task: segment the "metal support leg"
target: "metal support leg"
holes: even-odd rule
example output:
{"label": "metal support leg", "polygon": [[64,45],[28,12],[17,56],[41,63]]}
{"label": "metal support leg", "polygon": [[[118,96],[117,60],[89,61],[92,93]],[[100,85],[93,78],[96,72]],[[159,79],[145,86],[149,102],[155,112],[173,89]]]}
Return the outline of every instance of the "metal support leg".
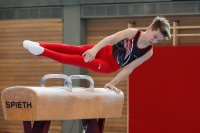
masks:
{"label": "metal support leg", "polygon": [[48,133],[51,121],[35,121],[33,125],[33,130],[31,127],[31,121],[23,121],[24,128],[24,132],[27,133]]}
{"label": "metal support leg", "polygon": [[24,131],[24,133],[32,133],[31,122],[32,121],[23,121]]}
{"label": "metal support leg", "polygon": [[48,133],[49,128],[50,126],[50,122],[52,121],[35,121],[33,127],[32,133]]}
{"label": "metal support leg", "polygon": [[98,119],[98,124],[100,132],[101,133],[105,132],[104,131],[105,118],[100,118],[102,119]]}
{"label": "metal support leg", "polygon": [[104,126],[105,119],[99,119],[97,123],[97,119],[85,119],[87,120],[82,120],[83,126],[85,129],[85,133],[103,133],[104,129],[103,130]]}

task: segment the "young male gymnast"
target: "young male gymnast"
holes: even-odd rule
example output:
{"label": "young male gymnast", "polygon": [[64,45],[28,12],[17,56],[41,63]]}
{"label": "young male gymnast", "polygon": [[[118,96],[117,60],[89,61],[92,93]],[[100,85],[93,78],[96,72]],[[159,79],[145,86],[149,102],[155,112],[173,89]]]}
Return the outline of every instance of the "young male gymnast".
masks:
{"label": "young male gymnast", "polygon": [[[68,64],[88,69],[101,73],[111,73],[116,71],[121,68],[123,68],[109,83],[105,84],[104,88],[109,88],[117,93],[121,93],[119,89],[114,86],[125,78],[137,67],[150,58],[153,54],[153,49],[152,45],[164,39],[165,38],[166,40],[170,39],[170,25],[168,21],[163,17],[157,16],[149,26],[148,26],[146,31],[144,32],[134,28],[129,28],[118,32],[112,35],[106,37],[97,44],[96,45],[92,44],[77,46],[66,44],[47,43],[39,42],[35,42],[27,40],[23,41],[23,46],[31,53],[38,56],[43,56],[47,57],[64,64]],[[113,44],[111,43],[116,42]]]}

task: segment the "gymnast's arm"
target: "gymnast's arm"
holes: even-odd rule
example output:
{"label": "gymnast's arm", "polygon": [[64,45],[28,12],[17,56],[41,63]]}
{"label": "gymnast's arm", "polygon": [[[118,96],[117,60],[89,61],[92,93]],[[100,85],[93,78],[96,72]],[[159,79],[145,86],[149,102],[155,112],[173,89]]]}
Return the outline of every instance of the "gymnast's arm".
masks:
{"label": "gymnast's arm", "polygon": [[114,92],[118,93],[121,91],[115,87],[115,85],[124,79],[129,75],[131,74],[134,69],[140,65],[145,61],[149,59],[153,54],[153,50],[151,49],[150,51],[143,56],[133,61],[122,69],[117,75],[115,78],[105,85],[105,88],[111,88],[109,89],[116,91]]}
{"label": "gymnast's arm", "polygon": [[123,30],[116,33],[112,35],[106,37],[97,44],[91,49],[88,50],[82,55],[85,56],[84,59],[85,62],[89,62],[93,60],[95,57],[98,51],[102,48],[109,44],[115,43],[120,41],[126,38],[130,39],[134,37],[137,31],[138,30],[133,28],[130,28]]}

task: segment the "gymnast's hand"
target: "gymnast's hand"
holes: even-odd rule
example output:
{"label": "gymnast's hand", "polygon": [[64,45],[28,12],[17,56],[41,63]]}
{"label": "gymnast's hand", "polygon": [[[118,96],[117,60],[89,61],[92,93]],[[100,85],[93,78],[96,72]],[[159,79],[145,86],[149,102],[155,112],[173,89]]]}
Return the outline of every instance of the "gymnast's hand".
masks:
{"label": "gymnast's hand", "polygon": [[97,51],[96,50],[92,48],[93,49],[90,49],[83,53],[82,56],[84,56],[84,60],[87,64],[87,62],[91,62],[95,57],[97,53]]}
{"label": "gymnast's hand", "polygon": [[112,90],[113,90],[118,94],[122,91],[120,90],[113,85],[109,83],[108,83],[106,84],[105,84],[104,88],[108,88]]}

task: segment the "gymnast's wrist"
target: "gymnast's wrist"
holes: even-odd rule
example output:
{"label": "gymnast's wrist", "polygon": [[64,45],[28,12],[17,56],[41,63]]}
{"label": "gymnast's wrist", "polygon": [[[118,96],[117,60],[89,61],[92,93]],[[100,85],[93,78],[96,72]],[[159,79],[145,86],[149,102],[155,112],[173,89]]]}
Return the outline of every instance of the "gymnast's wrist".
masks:
{"label": "gymnast's wrist", "polygon": [[110,81],[109,84],[113,86],[114,86],[118,83],[113,82],[115,81]]}
{"label": "gymnast's wrist", "polygon": [[93,49],[94,52],[95,50],[96,54],[99,50],[99,48],[94,46],[92,49]]}

